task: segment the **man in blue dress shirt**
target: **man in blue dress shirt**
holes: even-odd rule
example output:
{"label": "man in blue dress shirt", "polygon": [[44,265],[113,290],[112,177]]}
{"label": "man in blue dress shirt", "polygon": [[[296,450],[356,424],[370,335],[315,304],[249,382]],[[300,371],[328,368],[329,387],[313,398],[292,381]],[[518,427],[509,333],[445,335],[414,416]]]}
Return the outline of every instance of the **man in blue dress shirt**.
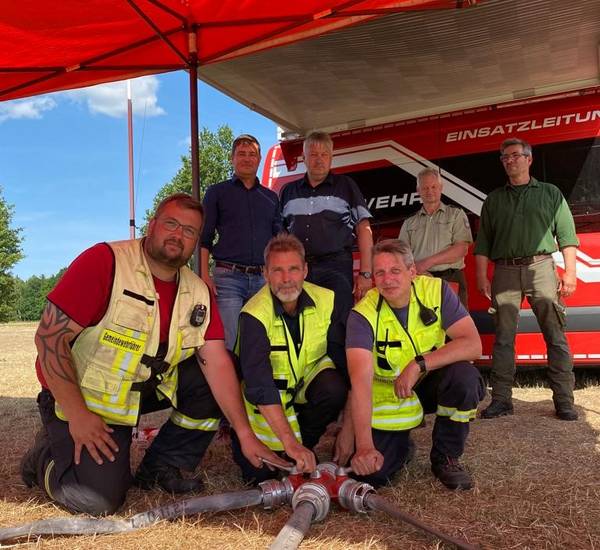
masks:
{"label": "man in blue dress shirt", "polygon": [[[225,346],[231,351],[235,343],[239,313],[244,303],[265,284],[262,273],[264,248],[269,240],[281,230],[278,196],[274,192],[261,185],[257,177],[257,172],[261,159],[260,146],[256,138],[248,134],[242,134],[233,141],[231,161],[234,173],[232,178],[209,187],[204,198],[205,221],[200,241],[201,249],[201,277],[215,294],[225,331]],[[209,273],[209,257],[211,253],[215,262],[212,278]],[[218,241],[214,244],[215,232],[218,233]]]}

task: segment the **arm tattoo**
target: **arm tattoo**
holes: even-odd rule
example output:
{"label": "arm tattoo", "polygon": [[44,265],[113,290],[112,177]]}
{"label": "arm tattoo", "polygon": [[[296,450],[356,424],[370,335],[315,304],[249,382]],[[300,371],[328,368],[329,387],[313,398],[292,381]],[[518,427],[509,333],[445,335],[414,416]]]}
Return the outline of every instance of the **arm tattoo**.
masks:
{"label": "arm tattoo", "polygon": [[78,385],[77,378],[70,349],[70,342],[78,335],[71,325],[71,319],[55,305],[48,301],[44,310],[36,335],[36,342],[41,368],[46,378],[59,378],[65,381]]}

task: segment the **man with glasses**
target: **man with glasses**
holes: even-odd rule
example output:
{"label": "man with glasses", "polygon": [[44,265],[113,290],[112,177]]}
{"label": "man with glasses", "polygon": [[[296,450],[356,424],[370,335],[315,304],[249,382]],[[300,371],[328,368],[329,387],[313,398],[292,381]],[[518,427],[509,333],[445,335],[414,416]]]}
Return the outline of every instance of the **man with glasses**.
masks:
{"label": "man with glasses", "polygon": [[[234,172],[232,178],[209,187],[203,201],[206,217],[200,241],[201,247],[201,276],[215,294],[225,331],[225,342],[227,349],[232,350],[235,343],[239,313],[242,307],[265,283],[262,274],[263,252],[268,240],[281,230],[278,196],[274,192],[261,185],[257,177],[257,171],[261,160],[260,146],[256,138],[248,134],[242,134],[233,141],[231,160]],[[215,263],[212,279],[209,273],[209,256],[211,252]],[[215,233],[218,233],[218,242],[213,244]]]}
{"label": "man with glasses", "polygon": [[[515,359],[514,346],[521,303],[525,295],[543,333],[547,349],[548,373],[556,415],[560,419],[570,421],[577,420],[573,393],[574,381],[572,357],[564,331],[566,310],[561,298],[571,296],[576,288],[576,249],[579,245],[573,218],[565,199],[557,187],[531,177],[529,172],[532,161],[532,147],[523,140],[511,138],[502,142],[500,158],[509,180],[507,184],[491,192],[484,203],[474,252],[476,260],[478,290],[492,302],[495,327],[491,380],[492,388],[492,402],[481,414],[482,418],[492,418],[513,414],[512,387],[515,371]],[[558,248],[564,258],[564,271],[558,276],[552,255]],[[488,278],[488,264],[490,260],[495,263],[492,283]]]}
{"label": "man with glasses", "polygon": [[137,426],[141,414],[172,407],[172,412],[147,451],[134,480],[142,489],[157,486],[175,494],[201,491],[202,481],[182,476],[180,469],[192,471],[197,467],[215,433],[222,410],[235,429],[246,458],[257,467],[263,458],[283,462],[256,439],[247,421],[233,365],[223,343],[223,327],[207,287],[186,265],[196,246],[203,219],[202,205],[184,193],[169,196],[159,205],[143,239],[98,244],[82,253],[70,266],[50,295],[35,337],[38,354],[36,369],[42,388],[37,398],[43,426],[21,464],[21,477],[28,487],[39,486],[49,497],[72,512],[96,515],[113,514],[122,504],[132,481],[130,469],[130,448],[133,427]]}

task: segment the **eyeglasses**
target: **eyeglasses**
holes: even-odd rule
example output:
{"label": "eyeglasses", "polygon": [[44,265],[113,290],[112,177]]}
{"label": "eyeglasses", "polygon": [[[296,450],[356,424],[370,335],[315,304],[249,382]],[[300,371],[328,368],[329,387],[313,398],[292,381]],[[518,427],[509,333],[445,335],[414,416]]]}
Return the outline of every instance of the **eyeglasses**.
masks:
{"label": "eyeglasses", "polygon": [[514,161],[515,161],[521,157],[527,157],[530,155],[523,153],[514,153],[510,154],[502,155],[499,157],[502,163],[508,162],[509,160]]}
{"label": "eyeglasses", "polygon": [[162,225],[167,231],[172,232],[176,232],[181,226],[184,237],[190,239],[196,239],[199,234],[199,230],[192,226],[179,223],[176,219],[168,218],[161,221]]}

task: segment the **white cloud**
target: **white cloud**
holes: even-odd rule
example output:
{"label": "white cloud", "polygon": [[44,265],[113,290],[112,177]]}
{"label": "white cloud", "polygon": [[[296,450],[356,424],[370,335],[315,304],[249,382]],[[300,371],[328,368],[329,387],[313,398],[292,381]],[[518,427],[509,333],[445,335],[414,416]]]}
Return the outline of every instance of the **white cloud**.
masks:
{"label": "white cloud", "polygon": [[191,137],[189,134],[188,136],[179,140],[178,139],[177,145],[181,147],[184,147],[188,149],[191,147]]}
{"label": "white cloud", "polygon": [[[126,116],[127,110],[127,84],[125,80],[120,82],[110,83],[64,92],[69,98],[79,103],[85,103],[91,112],[118,118]],[[137,115],[158,116],[166,113],[158,104],[157,92],[159,85],[159,79],[154,76],[147,76],[131,80],[133,112]]]}
{"label": "white cloud", "polygon": [[55,100],[46,96],[40,96],[31,98],[15,100],[0,103],[0,123],[10,119],[38,119],[42,118],[42,114],[46,111],[54,109],[57,105]]}

